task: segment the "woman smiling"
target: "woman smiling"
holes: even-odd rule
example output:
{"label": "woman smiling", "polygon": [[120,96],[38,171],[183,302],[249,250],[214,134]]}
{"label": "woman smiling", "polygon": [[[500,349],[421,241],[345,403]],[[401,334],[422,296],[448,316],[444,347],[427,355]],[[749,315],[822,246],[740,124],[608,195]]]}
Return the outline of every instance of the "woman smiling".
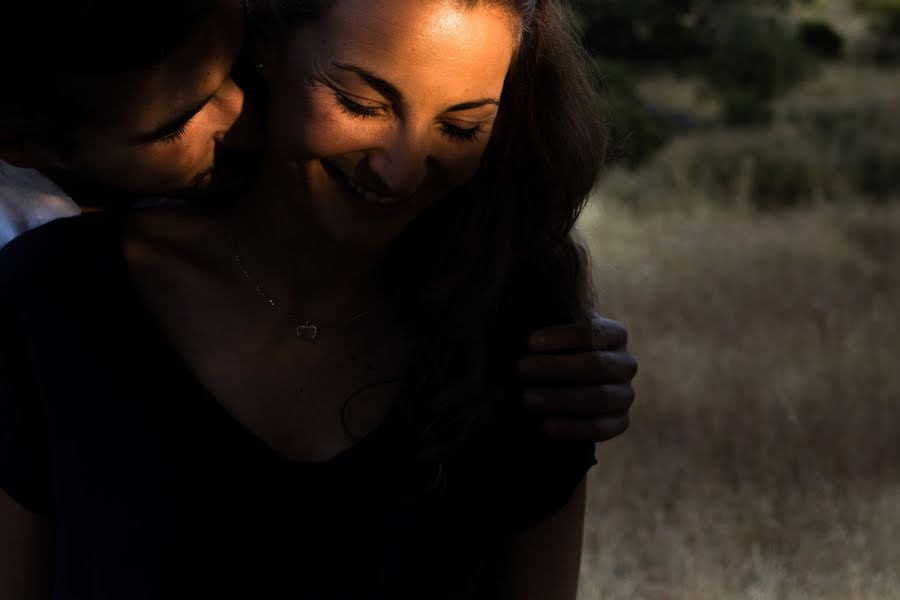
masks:
{"label": "woman smiling", "polygon": [[[258,73],[267,96],[268,137],[259,173],[235,201],[213,213],[172,207],[82,217],[47,228],[38,235],[79,238],[88,255],[73,257],[80,292],[69,299],[100,346],[118,349],[103,359],[110,375],[100,382],[93,371],[74,371],[61,378],[66,387],[95,398],[89,406],[54,405],[53,427],[77,433],[96,419],[123,424],[88,439],[74,437],[52,466],[64,476],[55,488],[58,571],[56,598],[575,598],[584,512],[584,474],[595,462],[592,445],[541,438],[519,407],[515,364],[534,327],[586,318],[592,305],[584,250],[572,239],[572,227],[599,170],[604,144],[596,94],[567,12],[557,0],[274,0],[251,3],[249,15],[257,30]],[[78,340],[63,339],[56,351],[77,354]],[[128,389],[128,407],[116,401]]]}

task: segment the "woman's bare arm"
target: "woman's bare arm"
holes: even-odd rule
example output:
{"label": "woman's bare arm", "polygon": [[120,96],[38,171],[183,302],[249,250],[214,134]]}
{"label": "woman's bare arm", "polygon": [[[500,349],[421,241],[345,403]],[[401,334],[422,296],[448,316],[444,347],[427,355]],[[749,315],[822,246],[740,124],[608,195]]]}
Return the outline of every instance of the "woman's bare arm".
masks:
{"label": "woman's bare arm", "polygon": [[486,598],[490,600],[576,600],[583,536],[586,489],[583,479],[569,501],[556,513],[530,529],[516,536],[508,546],[504,560],[495,576],[494,587]]}
{"label": "woman's bare arm", "polygon": [[7,600],[49,600],[52,590],[53,556],[52,526],[47,520],[25,509],[2,490],[0,490],[0,598]]}

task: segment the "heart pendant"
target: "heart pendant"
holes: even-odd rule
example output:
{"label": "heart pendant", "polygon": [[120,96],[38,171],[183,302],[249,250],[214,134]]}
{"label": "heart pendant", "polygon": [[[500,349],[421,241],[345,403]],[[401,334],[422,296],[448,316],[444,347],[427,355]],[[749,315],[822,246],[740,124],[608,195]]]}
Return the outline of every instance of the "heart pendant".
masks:
{"label": "heart pendant", "polygon": [[317,328],[315,325],[311,325],[308,320],[305,325],[299,325],[296,329],[296,333],[299,338],[309,341],[315,340],[317,333]]}

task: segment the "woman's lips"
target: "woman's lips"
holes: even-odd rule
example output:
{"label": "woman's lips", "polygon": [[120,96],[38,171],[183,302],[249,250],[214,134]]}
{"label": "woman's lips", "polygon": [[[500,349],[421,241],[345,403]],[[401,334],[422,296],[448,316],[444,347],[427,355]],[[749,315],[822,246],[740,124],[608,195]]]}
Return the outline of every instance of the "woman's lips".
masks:
{"label": "woman's lips", "polygon": [[390,205],[400,202],[400,198],[395,197],[383,196],[372,191],[361,184],[337,168],[322,160],[323,167],[330,175],[341,183],[357,196],[369,202],[384,205]]}

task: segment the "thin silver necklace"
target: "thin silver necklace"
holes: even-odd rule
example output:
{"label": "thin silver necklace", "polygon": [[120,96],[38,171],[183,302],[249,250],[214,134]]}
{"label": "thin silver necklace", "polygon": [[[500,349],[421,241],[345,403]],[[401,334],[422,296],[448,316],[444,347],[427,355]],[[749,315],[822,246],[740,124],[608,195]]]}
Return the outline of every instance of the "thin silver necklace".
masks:
{"label": "thin silver necklace", "polygon": [[[275,310],[282,311],[289,319],[295,323],[295,332],[297,337],[308,342],[315,342],[319,332],[319,326],[309,320],[299,318],[292,312],[283,308],[281,304],[266,291],[264,286],[252,275],[241,257],[234,233],[229,230],[229,237],[234,261],[240,271],[250,287]],[[342,324],[350,324],[369,314],[370,311],[366,310],[357,314]]]}

